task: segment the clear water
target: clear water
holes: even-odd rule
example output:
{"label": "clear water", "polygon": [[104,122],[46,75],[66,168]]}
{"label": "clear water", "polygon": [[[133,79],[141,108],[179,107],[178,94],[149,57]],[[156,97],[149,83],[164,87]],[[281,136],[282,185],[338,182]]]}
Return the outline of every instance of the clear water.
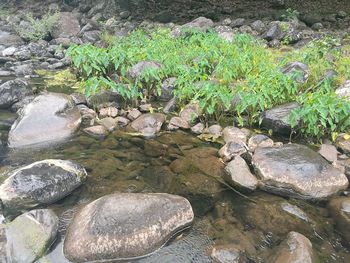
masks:
{"label": "clear water", "polygon": [[[76,161],[85,167],[89,175],[86,183],[66,198],[50,206],[60,218],[59,237],[47,256],[38,262],[68,263],[62,256],[62,242],[67,226],[75,211],[79,206],[107,194],[118,192],[164,192],[182,195],[188,198],[194,208],[196,219],[193,227],[148,258],[140,260],[140,262],[180,262],[210,262],[210,247],[233,244],[246,249],[251,256],[251,262],[264,262],[271,250],[285,238],[289,231],[297,231],[308,237],[312,242],[321,262],[350,262],[350,254],[348,249],[342,245],[340,236],[324,204],[317,204],[275,196],[263,192],[247,193],[249,199],[239,196],[211,176],[221,176],[223,166],[214,155],[219,146],[203,142],[189,133],[181,132],[163,132],[158,137],[148,140],[133,136],[122,130],[117,130],[103,140],[98,140],[79,133],[68,142],[43,149],[17,151],[0,148],[0,172],[48,158],[68,159]],[[0,111],[0,139],[5,140],[11,123],[16,116],[6,111]],[[292,211],[296,205],[300,210]],[[290,204],[286,210],[286,201]]]}

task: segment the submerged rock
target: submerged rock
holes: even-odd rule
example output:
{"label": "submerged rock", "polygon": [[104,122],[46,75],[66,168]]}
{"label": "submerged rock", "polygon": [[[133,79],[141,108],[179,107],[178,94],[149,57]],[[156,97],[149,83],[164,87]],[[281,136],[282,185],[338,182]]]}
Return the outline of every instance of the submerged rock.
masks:
{"label": "submerged rock", "polygon": [[81,122],[81,116],[78,110],[75,106],[70,96],[64,94],[54,93],[46,93],[36,97],[33,101],[24,107],[21,111],[18,118],[11,128],[9,135],[9,147],[14,148],[46,143],[61,141],[68,138],[78,129]]}
{"label": "submerged rock", "polygon": [[288,235],[286,240],[280,244],[268,261],[268,262],[273,263],[279,263],[283,262],[284,263],[313,263],[317,262],[315,258],[310,240],[301,234],[296,232],[290,232]]}
{"label": "submerged rock", "polygon": [[43,205],[50,204],[70,194],[73,190],[81,185],[85,181],[87,174],[83,167],[76,163],[71,161],[49,159],[47,160],[39,161],[18,169],[10,173],[8,178],[0,185],[0,197],[5,213],[9,215],[16,214],[22,210],[30,209],[39,205]]}
{"label": "submerged rock", "polygon": [[31,95],[32,93],[31,89],[28,87],[27,83],[21,80],[17,79],[15,80],[11,80],[6,82],[1,85],[0,86],[0,109],[6,109],[12,106],[13,104],[18,102],[28,95]]}
{"label": "submerged rock", "polygon": [[339,198],[332,199],[329,204],[330,210],[333,217],[336,223],[337,228],[340,233],[346,240],[350,245],[350,198],[348,197],[337,197]]}
{"label": "submerged rock", "polygon": [[165,120],[165,115],[164,115],[160,113],[147,113],[149,114],[144,114],[142,115],[131,123],[131,127],[135,130],[141,133],[144,137],[149,137],[153,136],[160,131],[163,124]]}
{"label": "submerged rock", "polygon": [[217,246],[212,249],[211,253],[211,257],[213,261],[213,263],[243,263],[248,262],[248,260],[246,256],[242,250],[238,248],[234,245],[230,245],[226,246]]}
{"label": "submerged rock", "polygon": [[249,168],[247,164],[243,158],[239,156],[236,156],[233,160],[229,162],[225,168],[226,173],[224,178],[226,182],[233,186],[236,186],[241,187],[244,189],[250,190],[252,191],[256,189],[258,185],[258,181],[256,177],[251,173]]}
{"label": "submerged rock", "polygon": [[291,103],[287,104],[281,105],[266,111],[262,113],[262,124],[261,122],[262,127],[266,129],[271,130],[275,133],[283,135],[290,135],[290,134],[292,130],[291,126],[288,120],[289,116],[292,111],[293,110],[299,107],[299,103]]}
{"label": "submerged rock", "polygon": [[4,249],[0,249],[0,258],[1,262],[32,263],[43,255],[50,247],[55,240],[58,229],[58,218],[53,211],[46,209],[40,209],[38,210],[33,210],[19,216],[11,222],[5,225],[0,225],[0,238]]}
{"label": "submerged rock", "polygon": [[322,156],[305,146],[296,144],[291,144],[280,147],[275,147],[257,148],[253,157],[253,164],[260,179],[260,187],[264,190],[281,195],[304,199],[323,199],[335,194],[342,190],[346,189],[348,185],[348,181],[345,175],[337,169],[329,164]]}
{"label": "submerged rock", "polygon": [[169,239],[180,231],[187,227],[192,223],[194,216],[190,203],[183,197],[167,194],[134,194],[127,193],[123,194],[114,194],[102,197],[82,208],[74,217],[69,227],[64,244],[64,253],[67,258],[74,262],[81,262],[103,260],[124,260],[141,257],[145,256],[155,251],[165,244]]}

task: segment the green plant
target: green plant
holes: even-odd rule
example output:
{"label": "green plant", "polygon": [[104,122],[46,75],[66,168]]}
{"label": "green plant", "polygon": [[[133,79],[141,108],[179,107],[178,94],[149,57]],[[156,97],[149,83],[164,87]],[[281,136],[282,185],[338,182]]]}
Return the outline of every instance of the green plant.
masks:
{"label": "green plant", "polygon": [[[349,47],[340,47],[338,39],[328,38],[312,41],[302,48],[283,51],[269,49],[261,42],[246,34],[236,34],[231,42],[224,40],[216,32],[201,32],[190,30],[175,39],[168,29],[161,28],[151,32],[138,30],[123,38],[104,37],[110,41],[105,49],[91,45],[71,46],[67,52],[80,79],[82,89],[88,96],[103,89],[114,89],[127,99],[148,98],[153,94],[160,93],[161,83],[165,78],[176,77],[174,93],[181,105],[191,102],[198,102],[204,113],[205,118],[218,120],[226,116],[235,116],[240,124],[252,126],[259,124],[262,111],[287,102],[297,101],[302,106],[292,113],[290,120],[293,127],[300,127],[301,134],[319,137],[347,130],[350,126],[346,113],[350,103],[336,98],[334,90],[350,73]],[[294,61],[299,61],[309,66],[309,78],[304,82],[298,82],[294,75],[282,74],[282,68],[287,64]],[[128,73],[130,68],[141,61],[151,61],[161,64],[159,68],[147,68],[135,79],[131,79]],[[329,80],[324,80],[325,73],[331,68],[343,75]]]}
{"label": "green plant", "polygon": [[281,18],[284,20],[289,21],[287,20],[292,20],[296,18],[300,15],[299,11],[291,9],[292,8],[289,8],[285,10],[284,14],[281,15]]}
{"label": "green plant", "polygon": [[28,40],[29,41],[35,41],[45,39],[49,39],[50,35],[50,33],[59,20],[60,14],[58,11],[50,11],[50,12],[41,17],[41,19],[34,17],[32,13],[27,14],[26,18],[27,22],[21,24],[15,28],[16,32],[24,39]]}

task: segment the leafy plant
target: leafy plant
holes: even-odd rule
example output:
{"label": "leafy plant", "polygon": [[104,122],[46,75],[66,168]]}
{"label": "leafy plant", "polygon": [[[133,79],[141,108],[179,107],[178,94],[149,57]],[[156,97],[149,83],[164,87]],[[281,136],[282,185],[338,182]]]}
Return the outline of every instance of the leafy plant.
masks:
{"label": "leafy plant", "polygon": [[[169,30],[160,28],[154,31],[142,31],[138,30],[123,38],[107,38],[109,42],[107,47],[97,47],[90,44],[80,46],[74,45],[69,48],[67,54],[72,60],[75,70],[81,81],[81,88],[88,96],[103,89],[114,89],[127,99],[134,99],[142,97],[150,98],[152,94],[160,94],[162,81],[171,77],[176,77],[174,93],[180,103],[198,102],[206,118],[219,120],[223,117],[235,115],[240,125],[258,125],[262,111],[287,102],[296,101],[302,106],[291,114],[290,121],[293,127],[300,127],[301,133],[319,138],[334,133],[344,131],[350,127],[347,115],[349,108],[349,102],[338,98],[335,94],[335,88],[350,76],[349,47],[340,47],[338,40],[329,37],[313,41],[302,48],[282,51],[267,48],[265,44],[246,34],[236,34],[230,43],[214,32],[200,32],[192,30],[174,39]],[[309,76],[305,82],[298,82],[295,76],[283,73],[282,69],[287,63],[297,61],[309,66]],[[135,79],[131,79],[128,73],[130,68],[141,61],[151,61],[161,64],[159,68],[147,68]],[[328,80],[323,77],[331,68],[342,75]]]}
{"label": "leafy plant", "polygon": [[59,20],[60,14],[58,11],[50,11],[50,12],[44,15],[41,19],[34,17],[32,13],[28,13],[26,17],[26,21],[15,28],[16,32],[24,39],[28,40],[29,41],[36,41],[44,39],[49,39],[50,35],[50,33]]}

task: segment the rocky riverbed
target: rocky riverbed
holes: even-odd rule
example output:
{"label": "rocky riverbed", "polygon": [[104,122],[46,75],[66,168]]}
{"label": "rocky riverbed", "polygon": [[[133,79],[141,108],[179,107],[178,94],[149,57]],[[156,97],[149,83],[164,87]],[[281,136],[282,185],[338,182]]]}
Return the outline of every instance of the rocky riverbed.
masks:
{"label": "rocky riverbed", "polygon": [[[82,11],[81,6],[70,12],[61,12],[59,23],[50,34],[50,39],[27,43],[12,28],[24,22],[21,15],[0,16],[0,195],[2,206],[0,232],[0,258],[2,262],[93,262],[97,261],[182,262],[350,262],[350,211],[349,207],[350,141],[347,135],[339,135],[335,143],[326,143],[316,148],[283,137],[292,130],[285,118],[296,104],[281,105],[262,114],[262,127],[282,136],[278,140],[256,130],[204,122],[199,104],[190,103],[178,112],[174,112],[173,79],[163,81],[162,94],[154,104],[142,103],[137,107],[125,106],[116,92],[102,92],[88,98],[61,84],[52,89],[38,74],[38,69],[56,72],[70,65],[70,60],[63,55],[70,43],[90,43],[101,44],[102,28],[98,22],[103,12],[97,7]],[[213,29],[226,39],[236,32],[245,32],[266,40],[269,46],[277,47],[287,39],[291,45],[303,45],[311,39],[329,33],[330,21],[322,20],[309,25],[296,19],[288,22],[257,20],[253,21],[237,17],[227,17],[218,22],[200,16],[186,25],[202,30]],[[117,18],[107,20],[103,28],[120,37],[137,26],[130,13],[121,12]],[[296,62],[287,65],[283,72],[288,75],[298,70],[301,83],[308,77],[308,65]],[[136,78],[146,68],[160,66],[154,62],[143,61],[130,68],[130,78]],[[181,25],[167,24],[175,35],[181,32]],[[334,14],[335,22],[346,21],[347,14]],[[346,84],[339,91],[340,96],[347,96],[350,86]],[[155,22],[142,22],[142,27],[155,27]],[[153,111],[161,103],[163,110]],[[332,29],[332,34],[342,35]]]}

